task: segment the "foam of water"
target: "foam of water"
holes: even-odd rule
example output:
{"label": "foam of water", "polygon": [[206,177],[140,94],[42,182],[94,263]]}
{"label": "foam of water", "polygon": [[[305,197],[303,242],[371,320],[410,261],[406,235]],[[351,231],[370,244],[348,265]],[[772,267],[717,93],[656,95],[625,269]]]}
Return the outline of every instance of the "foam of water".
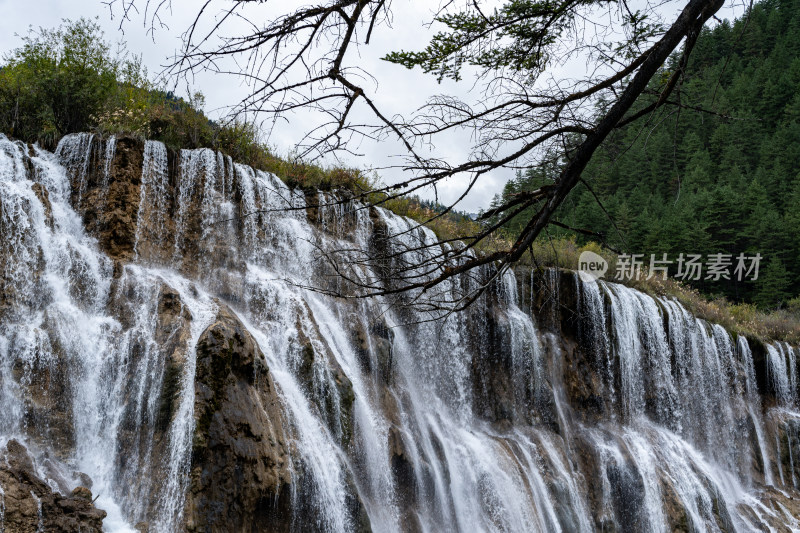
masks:
{"label": "foam of water", "polygon": [[5,493],[3,489],[2,485],[0,485],[0,533],[5,533]]}

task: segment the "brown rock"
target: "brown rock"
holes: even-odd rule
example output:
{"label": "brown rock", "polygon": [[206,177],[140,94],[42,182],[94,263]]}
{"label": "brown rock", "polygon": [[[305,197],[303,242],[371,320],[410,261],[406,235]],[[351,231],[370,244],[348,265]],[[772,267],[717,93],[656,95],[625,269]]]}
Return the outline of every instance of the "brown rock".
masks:
{"label": "brown rock", "polygon": [[39,183],[34,183],[31,188],[43,205],[46,222],[51,228],[53,227],[52,208],[49,198],[49,193],[46,187]]}
{"label": "brown rock", "polygon": [[[68,168],[73,186],[73,202],[74,206],[82,216],[87,229],[96,237],[102,249],[114,259],[129,260],[133,255],[140,198],[140,188],[144,147],[141,141],[132,137],[117,137],[115,155],[109,168],[109,175],[106,182],[104,158],[104,144],[96,137],[91,144],[86,176],[75,175],[83,172],[83,168]],[[79,199],[76,194],[78,182],[82,182],[84,190]]]}
{"label": "brown rock", "polygon": [[77,499],[81,499],[92,502],[92,494],[91,490],[83,486],[79,486],[72,490],[72,496]]}
{"label": "brown rock", "polygon": [[92,479],[86,474],[82,472],[73,472],[73,477],[79,479],[81,483],[81,485],[89,489],[91,489],[93,485]]}
{"label": "brown rock", "polygon": [[[24,446],[15,440],[10,440],[4,450],[0,450],[0,456],[6,455],[6,463],[0,462],[0,485],[3,489],[4,519],[2,526],[6,532],[32,533],[38,531],[73,533],[100,533],[102,529],[102,522],[106,515],[105,511],[95,508],[91,501],[91,492],[83,487],[76,488],[71,497],[64,497],[58,493],[54,493],[48,483],[39,477],[33,467],[33,461]],[[85,491],[89,493],[89,499],[85,498]]]}
{"label": "brown rock", "polygon": [[32,459],[24,446],[15,439],[11,439],[7,444],[5,449],[7,455],[6,459],[9,466],[13,469],[23,471],[33,472],[34,468]]}
{"label": "brown rock", "polygon": [[[299,321],[295,324],[300,348],[300,362],[297,374],[301,386],[332,434],[336,436],[343,447],[349,446],[353,432],[353,409],[355,398],[352,384],[321,335],[311,313],[309,313],[310,321],[304,325]],[[321,374],[314,370],[315,365],[325,366],[327,370]],[[312,335],[317,342],[311,340]]]}
{"label": "brown rock", "polygon": [[126,136],[116,140],[116,153],[111,165],[107,191],[97,188],[96,193],[98,201],[96,224],[94,229],[101,247],[113,258],[128,259],[133,255],[140,197],[140,191],[143,151],[143,146],[140,141]]}
{"label": "brown rock", "polygon": [[196,426],[192,454],[191,481],[185,509],[186,530],[207,532],[226,531],[288,531],[291,524],[289,455],[283,413],[277,393],[263,355],[252,337],[231,311],[221,304],[216,322],[207,328],[198,341],[197,354],[195,408]]}
{"label": "brown rock", "polygon": [[[120,449],[126,451],[115,456],[116,466],[119,472],[131,472],[132,465],[162,465],[167,461],[170,453],[168,433],[177,410],[181,389],[181,377],[184,372],[191,331],[192,316],[187,306],[182,303],[179,294],[165,283],[158,288],[157,295],[154,340],[158,348],[160,375],[156,372],[148,384],[148,394],[158,395],[154,417],[141,422],[136,406],[138,401],[133,390],[128,391],[126,410],[122,418],[118,435]],[[127,476],[125,480],[125,490],[143,503],[129,519],[133,522],[152,519],[158,503],[156,498],[151,497],[157,487],[164,485],[166,469],[156,467],[134,475]],[[136,313],[141,297],[133,276],[124,275],[117,281],[120,285],[114,293],[115,297],[109,305],[115,315],[120,317],[123,323]],[[131,351],[131,369],[138,368],[147,352],[144,346],[135,346]],[[147,432],[151,435],[152,442],[144,445],[141,435]]]}

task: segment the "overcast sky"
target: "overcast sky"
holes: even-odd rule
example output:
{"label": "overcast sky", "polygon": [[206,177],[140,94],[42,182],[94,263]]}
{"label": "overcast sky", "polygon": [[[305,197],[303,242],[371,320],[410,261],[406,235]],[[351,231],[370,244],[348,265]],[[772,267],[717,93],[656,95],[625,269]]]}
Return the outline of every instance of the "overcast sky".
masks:
{"label": "overcast sky", "polygon": [[[120,5],[111,10],[102,0],[72,0],[68,2],[55,0],[0,0],[0,51],[5,53],[22,44],[18,35],[24,35],[30,27],[56,27],[64,18],[97,17],[109,41],[124,41],[130,53],[141,54],[150,74],[158,73],[180,45],[180,35],[192,22],[199,4],[198,0],[172,0],[171,10],[160,12],[165,25],[153,33],[148,33],[143,12],[133,15],[120,32]],[[424,27],[437,3],[429,0],[395,0],[393,4],[394,17],[392,29],[375,32],[371,45],[359,49],[360,56],[350,58],[375,76],[378,84],[374,94],[379,105],[388,113],[409,113],[424,103],[429,96],[441,93],[453,94],[473,101],[477,95],[470,95],[471,81],[436,83],[435,77],[379,60],[387,51],[403,49],[418,50],[429,40],[431,30]],[[177,89],[183,97],[191,90],[201,90],[206,98],[205,112],[212,117],[218,117],[225,109],[248,94],[249,89],[234,77],[200,73],[189,88],[184,82]],[[492,198],[514,174],[507,170],[484,176],[470,194],[457,208],[473,212],[487,207]],[[280,153],[288,153],[313,125],[308,116],[294,115],[271,131],[268,141]],[[399,151],[392,143],[362,143],[357,149],[364,157],[348,157],[344,162],[355,167],[387,167],[398,161],[391,157]],[[434,150],[436,156],[453,163],[461,162],[467,157],[470,144],[470,133],[463,132],[439,138]],[[439,200],[445,203],[454,201],[464,190],[464,181],[453,179],[439,187]],[[296,0],[281,0],[255,7],[258,17],[268,18],[275,13],[276,4],[283,13],[289,4],[300,3]],[[399,171],[381,171],[384,182],[391,183],[401,180]],[[146,0],[137,0],[141,9]],[[429,191],[422,196],[432,196]]]}

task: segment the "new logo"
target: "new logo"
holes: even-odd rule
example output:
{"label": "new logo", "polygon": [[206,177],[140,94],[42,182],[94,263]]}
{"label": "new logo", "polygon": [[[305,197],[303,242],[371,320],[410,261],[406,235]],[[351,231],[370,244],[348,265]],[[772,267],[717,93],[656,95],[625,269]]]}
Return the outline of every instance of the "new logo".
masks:
{"label": "new logo", "polygon": [[590,251],[583,251],[579,257],[578,272],[582,280],[588,282],[593,282],[604,276],[608,269],[608,263],[602,256]]}

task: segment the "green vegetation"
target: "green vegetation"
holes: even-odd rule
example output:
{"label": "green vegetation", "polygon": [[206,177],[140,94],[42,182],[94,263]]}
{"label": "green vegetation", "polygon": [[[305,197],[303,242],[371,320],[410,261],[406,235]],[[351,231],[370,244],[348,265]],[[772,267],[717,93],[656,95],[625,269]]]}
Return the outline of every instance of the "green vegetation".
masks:
{"label": "green vegetation", "polygon": [[[386,200],[386,194],[372,194],[368,199],[373,203],[377,203],[399,215],[408,217],[430,228],[440,240],[461,240],[468,236],[476,234],[482,230],[481,224],[475,221],[466,213],[455,210],[446,211],[446,207],[438,203],[414,197],[399,197]],[[491,235],[477,246],[478,251],[491,251],[501,248],[507,248],[509,244],[502,236],[499,241]]]}
{"label": "green vegetation", "polygon": [[[23,40],[23,46],[13,51],[0,66],[0,130],[10,136],[52,148],[62,136],[73,132],[92,131],[102,134],[123,134],[161,141],[173,149],[206,147],[221,151],[241,163],[275,174],[291,186],[309,190],[346,190],[352,193],[369,195],[370,200],[423,223],[442,210],[442,206],[415,198],[387,199],[389,195],[372,192],[380,186],[377,177],[361,170],[337,166],[322,166],[301,161],[293,157],[278,157],[261,141],[257,127],[249,122],[235,121],[220,125],[203,114],[204,98],[198,91],[188,101],[152,84],[138,57],[114,56],[97,23],[86,19],[75,21],[66,21],[57,29],[29,33]],[[442,238],[455,238],[478,227],[462,213],[449,213],[429,225]]]}
{"label": "green vegetation", "polygon": [[[725,21],[702,33],[692,54],[679,100],[683,107],[668,104],[662,111],[617,130],[597,152],[582,177],[599,198],[610,220],[585,184],[580,184],[558,211],[556,220],[573,228],[587,229],[604,236],[605,243],[615,250],[661,257],[664,252],[673,260],[680,254],[731,254],[734,260],[740,253],[763,256],[758,281],[700,279],[691,286],[714,299],[724,297],[732,301],[751,303],[762,309],[786,308],[791,298],[800,294],[800,77],[800,0],[765,0],[753,6],[748,18],[729,23]],[[561,167],[558,163],[528,171],[510,182],[502,194],[506,201],[519,191],[532,190],[551,182]],[[676,65],[676,60],[664,67],[664,76],[655,80],[636,108],[644,108]],[[573,236],[579,247],[599,237],[551,227],[551,236]],[[509,237],[514,237],[531,215],[524,212],[506,227]],[[674,263],[669,274],[677,273]]]}
{"label": "green vegetation", "polygon": [[0,124],[3,130],[13,136],[28,140],[51,141],[69,132],[88,130],[96,125],[98,115],[114,93],[120,62],[110,59],[109,47],[103,40],[97,38],[98,25],[82,18],[78,22],[65,25],[55,30],[43,30],[38,34],[31,33],[23,39],[23,46],[19,48],[7,59],[0,72]]}
{"label": "green vegetation", "polygon": [[163,142],[172,149],[209,147],[229,155],[239,162],[276,174],[292,186],[327,190],[341,188],[361,193],[373,189],[375,180],[362,171],[337,166],[324,167],[277,156],[261,142],[258,129],[252,123],[234,120],[223,125],[211,120],[203,114],[204,99],[202,93],[195,93],[188,101],[152,83],[139,58],[113,53],[97,22],[83,18],[76,21],[65,21],[58,29],[42,29],[23,37],[23,45],[5,57],[0,68],[0,130],[10,136],[52,148],[62,136],[73,132],[91,131],[103,134],[127,134]]}

